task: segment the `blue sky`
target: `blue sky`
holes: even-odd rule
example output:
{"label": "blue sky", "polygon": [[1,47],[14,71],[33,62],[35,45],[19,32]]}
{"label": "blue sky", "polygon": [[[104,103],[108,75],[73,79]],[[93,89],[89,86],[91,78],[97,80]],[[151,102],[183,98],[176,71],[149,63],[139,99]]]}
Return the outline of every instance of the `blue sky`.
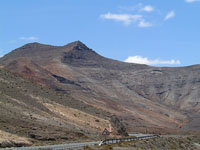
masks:
{"label": "blue sky", "polygon": [[200,63],[200,21],[199,17],[200,11],[200,0],[126,0],[0,0],[0,56],[2,56],[10,51],[27,43],[37,42],[54,45],[64,45],[73,41],[79,40],[103,56],[122,61],[141,63],[157,66],[186,66]]}

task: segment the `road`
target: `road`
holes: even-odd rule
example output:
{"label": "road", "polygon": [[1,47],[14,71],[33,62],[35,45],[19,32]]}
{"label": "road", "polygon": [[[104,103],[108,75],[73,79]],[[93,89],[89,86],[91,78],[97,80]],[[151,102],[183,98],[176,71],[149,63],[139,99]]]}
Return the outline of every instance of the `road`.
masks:
{"label": "road", "polygon": [[[99,143],[103,142],[101,141],[95,141],[93,142],[89,142],[79,143],[63,144],[56,145],[40,146],[25,147],[11,148],[0,148],[0,150],[33,150],[46,149],[59,150],[63,150],[71,148],[78,148],[86,146],[91,146],[96,144],[99,145]],[[129,136],[141,137],[148,136],[154,136],[150,134],[129,134]]]}
{"label": "road", "polygon": [[58,150],[62,150],[70,148],[75,148],[87,146],[91,146],[97,144],[98,144],[102,141],[95,141],[97,142],[92,142],[78,143],[64,144],[56,145],[40,146],[27,147],[11,148],[0,148],[0,150],[32,150],[47,149]]}

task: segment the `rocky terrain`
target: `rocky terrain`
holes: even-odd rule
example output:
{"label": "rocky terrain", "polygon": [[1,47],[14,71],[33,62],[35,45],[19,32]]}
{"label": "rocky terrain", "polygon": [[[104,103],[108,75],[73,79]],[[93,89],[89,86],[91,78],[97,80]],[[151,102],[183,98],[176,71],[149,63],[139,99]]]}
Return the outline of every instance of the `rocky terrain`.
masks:
{"label": "rocky terrain", "polygon": [[36,144],[43,144],[48,143],[48,144],[65,141],[71,142],[75,140],[80,140],[98,139],[101,135],[101,133],[105,127],[112,131],[113,131],[113,135],[120,134],[120,130],[124,128],[122,124],[115,124],[115,121],[119,122],[116,117],[109,113],[97,108],[91,106],[81,101],[76,100],[69,96],[55,91],[51,89],[24,79],[17,75],[11,73],[7,71],[0,69],[0,147],[13,146],[18,146]]}
{"label": "rocky terrain", "polygon": [[126,131],[131,132],[168,133],[177,133],[181,134],[188,133],[200,134],[200,65],[176,68],[151,67],[146,65],[132,64],[122,62],[106,58],[98,54],[79,41],[77,41],[63,46],[54,46],[37,43],[31,43],[14,50],[0,59],[0,97],[0,130],[32,139],[41,141],[48,141],[57,139],[64,140],[70,140],[77,137],[82,138],[91,137],[95,135],[100,135],[103,128],[107,128],[113,132],[113,135],[126,133]]}

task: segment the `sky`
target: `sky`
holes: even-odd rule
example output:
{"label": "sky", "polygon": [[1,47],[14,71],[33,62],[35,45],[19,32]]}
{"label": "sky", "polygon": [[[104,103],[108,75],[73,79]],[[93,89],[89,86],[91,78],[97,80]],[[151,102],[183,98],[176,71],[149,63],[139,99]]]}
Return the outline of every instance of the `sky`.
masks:
{"label": "sky", "polygon": [[25,44],[35,42],[46,44],[61,46],[71,42],[79,40],[98,53],[102,56],[130,63],[137,63],[146,64],[154,66],[168,66],[173,67],[200,64],[200,0],[0,0],[0,57]]}

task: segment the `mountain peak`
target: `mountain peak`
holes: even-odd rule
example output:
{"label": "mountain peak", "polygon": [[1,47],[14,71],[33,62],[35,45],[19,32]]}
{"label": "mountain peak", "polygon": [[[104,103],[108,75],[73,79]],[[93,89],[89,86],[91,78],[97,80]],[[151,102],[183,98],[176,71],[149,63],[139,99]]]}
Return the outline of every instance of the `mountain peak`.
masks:
{"label": "mountain peak", "polygon": [[74,43],[72,44],[79,45],[86,45],[84,43],[78,40],[71,43]]}
{"label": "mountain peak", "polygon": [[70,43],[64,46],[67,47],[71,47],[73,49],[78,49],[82,50],[85,49],[89,49],[85,44],[78,40],[79,41],[75,41]]}

